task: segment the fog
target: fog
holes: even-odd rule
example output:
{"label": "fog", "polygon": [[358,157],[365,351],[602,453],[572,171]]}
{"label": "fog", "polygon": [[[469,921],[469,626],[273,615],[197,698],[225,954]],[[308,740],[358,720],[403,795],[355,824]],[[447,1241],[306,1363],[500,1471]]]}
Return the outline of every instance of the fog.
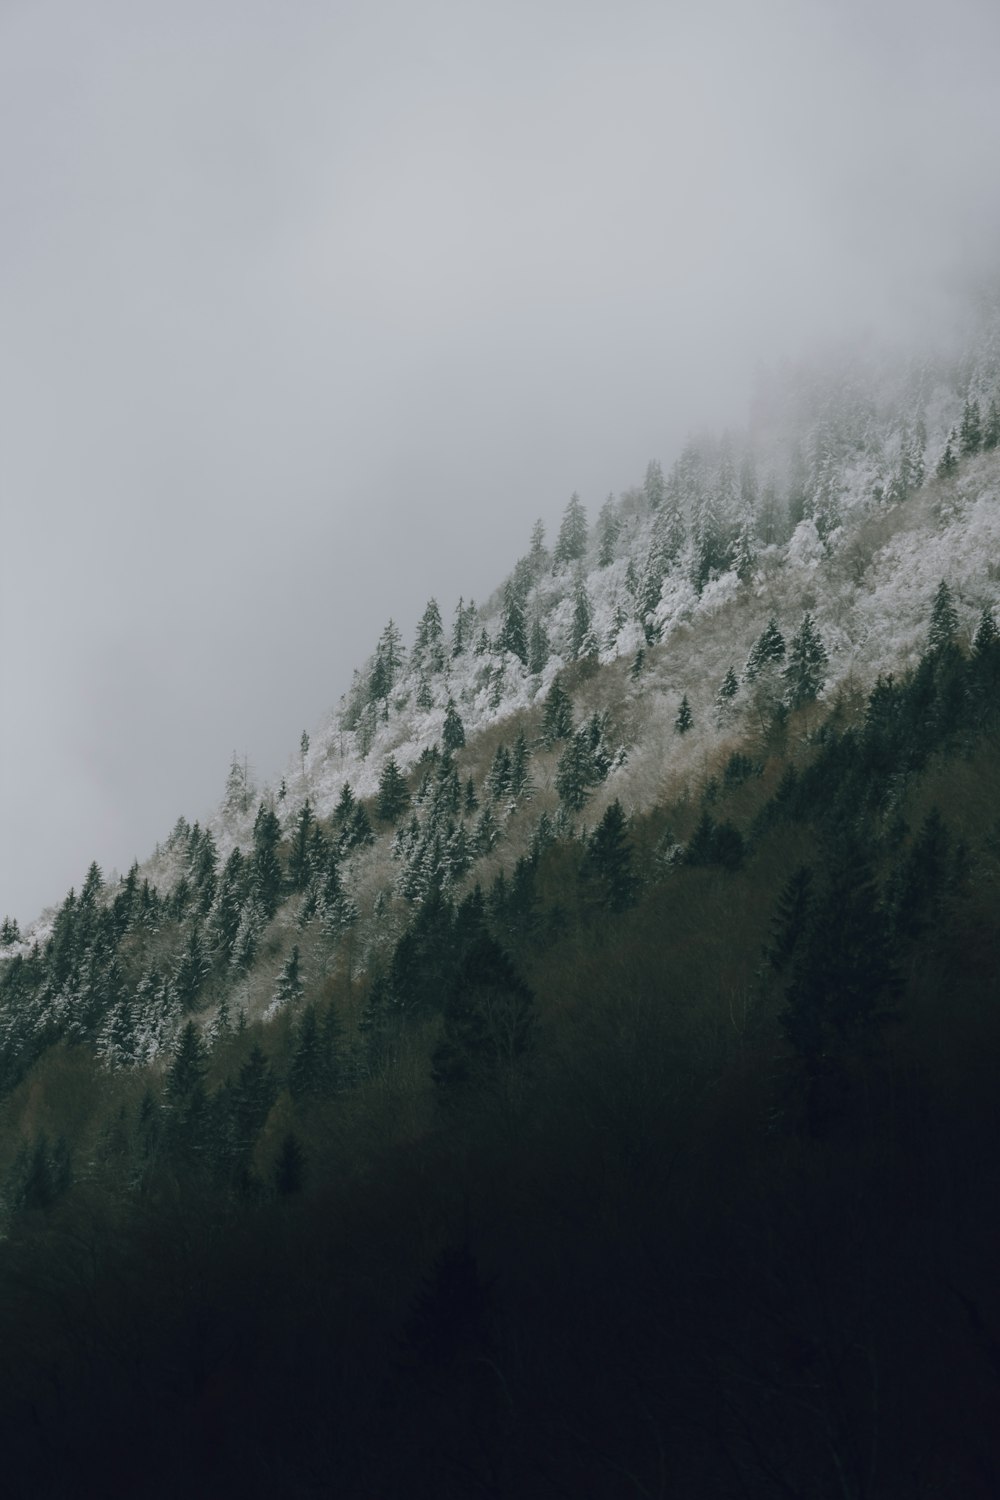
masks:
{"label": "fog", "polygon": [[523,551],[537,515],[552,529],[573,489],[590,507],[639,479],[650,456],[669,463],[691,427],[741,421],[755,367],[848,335],[920,340],[947,325],[968,281],[988,268],[1000,243],[997,187],[999,10],[994,0],[951,3],[585,3],[581,0],[276,3],[151,4],[8,0],[0,8],[0,662],[0,909],[25,921],[79,883],[91,859],[121,871],[165,836],[179,814],[202,818],[219,799],[234,747],[269,779],[342,692],[391,614],[407,634],[432,593],[448,620],[458,594],[486,596]]}

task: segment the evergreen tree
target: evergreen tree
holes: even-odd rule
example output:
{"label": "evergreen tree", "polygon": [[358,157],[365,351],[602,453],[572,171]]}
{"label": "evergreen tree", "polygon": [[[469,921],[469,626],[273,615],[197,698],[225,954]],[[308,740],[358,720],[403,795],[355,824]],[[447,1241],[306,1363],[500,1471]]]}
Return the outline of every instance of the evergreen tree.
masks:
{"label": "evergreen tree", "polygon": [[244,901],[241,907],[232,945],[230,960],[232,967],[238,972],[247,972],[252,967],[256,953],[257,942],[268,916],[254,895]]}
{"label": "evergreen tree", "polygon": [[227,777],[224,804],[225,812],[230,815],[244,814],[248,811],[252,800],[253,792],[246,759],[241,760],[234,749],[230,770]]}
{"label": "evergreen tree", "polygon": [[682,698],[674,724],[675,732],[682,735],[688,732],[693,725],[693,716],[686,693]]}
{"label": "evergreen tree", "polygon": [[744,671],[744,682],[751,683],[769,666],[775,666],[785,658],[785,643],[773,615],[764,630],[751,648]]}
{"label": "evergreen tree", "polygon": [[416,707],[424,711],[428,711],[433,708],[433,696],[428,679],[421,674],[415,699]]}
{"label": "evergreen tree", "polygon": [[227,1134],[232,1166],[246,1179],[252,1152],[278,1094],[277,1082],[270,1064],[260,1046],[255,1044],[240,1070],[235,1084],[230,1087],[226,1101]]}
{"label": "evergreen tree", "polygon": [[666,489],[663,472],[660,462],[656,460],[650,460],[646,469],[643,485],[643,493],[647,504],[651,510],[655,511],[659,509],[663,503],[666,493]]}
{"label": "evergreen tree", "polygon": [[587,648],[592,639],[591,622],[591,610],[585,587],[581,581],[576,586],[573,616],[570,639],[570,653],[575,658],[590,653]]}
{"label": "evergreen tree", "polygon": [[528,669],[534,676],[542,672],[549,658],[550,648],[548,637],[540,617],[536,615],[532,622],[528,650]]}
{"label": "evergreen tree", "polygon": [[982,444],[984,451],[993,451],[1000,443],[1000,408],[994,398],[990,404],[985,424],[983,429]]}
{"label": "evergreen tree", "polygon": [[479,804],[476,792],[474,780],[470,775],[466,782],[464,798],[464,808],[467,813],[471,813],[477,810]]}
{"label": "evergreen tree", "polygon": [[533,579],[539,578],[545,570],[548,562],[548,556],[545,544],[545,531],[543,523],[540,518],[535,523],[532,529],[528,559]]}
{"label": "evergreen tree", "polygon": [[355,799],[349,781],[345,781],[340,793],[333,815],[334,825],[340,829],[346,828],[352,819],[355,809]]}
{"label": "evergreen tree", "polygon": [[520,730],[515,744],[511,759],[510,786],[512,794],[519,797],[529,797],[532,789],[532,780],[530,768],[530,753],[524,732]]}
{"label": "evergreen tree", "polygon": [[295,944],[286,960],[272,995],[269,1009],[276,1010],[298,1001],[303,993],[303,981],[300,969],[300,957],[299,948]]}
{"label": "evergreen tree", "polygon": [[434,673],[443,671],[445,662],[444,637],[443,626],[439,607],[435,599],[431,597],[418,625],[413,656],[414,663],[425,671]]}
{"label": "evergreen tree", "polygon": [[786,684],[786,700],[793,709],[815,701],[825,684],[825,677],[828,660],[827,653],[810,614],[806,612],[799,630],[792,640],[783,677]]}
{"label": "evergreen tree", "polygon": [[300,740],[300,757],[302,765],[302,770],[303,778],[305,775],[305,765],[310,746],[310,739],[307,731],[303,730]]}
{"label": "evergreen tree", "polygon": [[971,400],[967,399],[964,406],[960,434],[960,444],[962,456],[970,456],[979,452],[982,442],[981,414],[978,400]]}
{"label": "evergreen tree", "polygon": [[563,516],[553,557],[556,567],[563,566],[579,561],[585,554],[587,542],[587,527],[586,512],[578,494],[574,492],[569,501]]}
{"label": "evergreen tree", "polygon": [[595,763],[587,725],[571,737],[557,767],[555,779],[555,787],[562,803],[572,812],[579,812],[585,804],[590,788],[600,780]]}
{"label": "evergreen tree", "polygon": [[207,1068],[207,1062],[201,1036],[193,1021],[189,1020],[181,1033],[173,1061],[166,1078],[165,1095],[169,1104],[175,1107],[190,1099],[202,1085]]}
{"label": "evergreen tree", "polygon": [[603,568],[608,566],[613,562],[616,544],[621,530],[621,521],[613,494],[609,494],[602,507],[598,517],[597,525],[599,541],[599,566]]}
{"label": "evergreen tree", "polygon": [[717,706],[721,709],[725,709],[737,695],[739,686],[739,681],[732,666],[729,666],[718,692],[716,700]]}
{"label": "evergreen tree", "polygon": [[627,821],[617,797],[609,806],[600,822],[589,839],[580,875],[589,888],[599,890],[601,903],[614,912],[621,912],[636,903],[637,882],[632,869],[632,850],[627,837]]}
{"label": "evergreen tree", "polygon": [[510,792],[511,786],[511,758],[509,749],[502,743],[497,746],[488,779],[488,785],[491,797],[495,801],[499,800]]}
{"label": "evergreen tree", "polygon": [[446,752],[453,753],[465,747],[465,738],[464,725],[453,700],[450,696],[447,702],[442,733],[442,743]]}
{"label": "evergreen tree", "polygon": [[560,739],[568,739],[573,731],[572,704],[560,677],[555,677],[544,707],[542,726],[542,741],[548,748]]}
{"label": "evergreen tree", "polygon": [[758,557],[755,538],[755,519],[752,512],[744,512],[735,546],[734,561],[735,570],[741,583],[750,584],[757,569]]}
{"label": "evergreen tree", "polygon": [[251,881],[257,900],[268,917],[273,915],[278,903],[283,881],[282,873],[277,851],[280,840],[280,824],[272,808],[265,802],[261,802],[255,821],[253,833],[254,849],[251,870]]}
{"label": "evergreen tree", "polygon": [[512,584],[508,583],[505,590],[504,612],[501,631],[497,641],[497,649],[512,652],[524,665],[528,665],[529,653],[524,614],[521,602]]}
{"label": "evergreen tree", "polygon": [[956,434],[953,428],[942,455],[938,463],[936,472],[939,479],[946,479],[954,473],[958,466],[958,461],[954,452],[954,448],[956,441]]}
{"label": "evergreen tree", "polygon": [[644,670],[646,662],[646,647],[640,647],[637,652],[633,660],[630,670],[630,676],[633,681],[638,680]]}
{"label": "evergreen tree", "polygon": [[369,846],[375,842],[375,838],[367,811],[363,804],[356,801],[350,819],[341,836],[341,846],[346,852],[355,848]]}
{"label": "evergreen tree", "polygon": [[381,821],[395,824],[410,806],[410,795],[404,778],[394,757],[390,755],[384,762],[380,776],[376,806],[376,814]]}
{"label": "evergreen tree", "polygon": [[456,658],[464,654],[467,645],[464,601],[461,596],[455,609],[452,633],[452,657]]}
{"label": "evergreen tree", "polygon": [[935,594],[932,609],[928,638],[928,650],[933,653],[940,653],[955,645],[958,629],[958,618],[951,591],[946,581],[942,580]]}
{"label": "evergreen tree", "polygon": [[182,1010],[189,1011],[195,1007],[199,992],[210,971],[210,965],[197,922],[193,927],[176,967],[174,978],[174,990]]}
{"label": "evergreen tree", "polygon": [[310,1004],[303,1010],[295,1031],[295,1037],[288,1077],[289,1092],[296,1101],[317,1097],[325,1091],[327,1079],[318,1018],[315,1006]]}
{"label": "evergreen tree", "polygon": [[296,820],[291,843],[288,868],[289,882],[294,890],[305,890],[311,875],[310,846],[316,823],[308,798],[300,810]]}

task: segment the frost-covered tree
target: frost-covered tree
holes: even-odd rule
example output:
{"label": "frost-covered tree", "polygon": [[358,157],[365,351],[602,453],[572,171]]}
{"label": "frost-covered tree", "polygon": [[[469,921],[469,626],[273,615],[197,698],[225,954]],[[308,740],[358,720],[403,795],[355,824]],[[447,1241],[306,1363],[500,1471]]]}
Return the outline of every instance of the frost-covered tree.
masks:
{"label": "frost-covered tree", "polygon": [[557,740],[569,738],[573,730],[572,704],[559,676],[554,680],[545,704],[541,731],[543,743],[547,746],[553,745]]}
{"label": "frost-covered tree", "polygon": [[960,448],[963,456],[971,456],[978,452],[982,444],[982,437],[981,414],[978,399],[967,399],[964,406],[960,432]]}
{"label": "frost-covered tree", "polygon": [[536,615],[532,622],[528,646],[528,669],[534,676],[542,672],[549,658],[550,648],[548,637],[540,617]]}
{"label": "frost-covered tree", "polygon": [[956,430],[952,429],[936,470],[937,478],[946,479],[954,473],[958,466],[958,460],[955,454],[954,450],[957,439]]}
{"label": "frost-covered tree", "polygon": [[676,733],[683,735],[693,727],[693,716],[687,695],[684,693],[674,723],[674,728]]}
{"label": "frost-covered tree", "polygon": [[815,700],[825,684],[828,658],[824,645],[810,613],[806,612],[800,627],[792,639],[788,652],[787,663],[782,674],[786,685],[786,700],[791,708],[798,708]]}
{"label": "frost-covered tree", "polygon": [[514,796],[530,796],[532,788],[532,779],[530,767],[530,752],[524,732],[520,731],[517,737],[511,757],[511,766],[510,789]]}
{"label": "frost-covered tree", "polygon": [[569,501],[563,516],[553,557],[556,567],[571,564],[583,558],[586,550],[588,529],[585,509],[578,494],[574,492]]}
{"label": "frost-covered tree", "polygon": [[942,652],[954,644],[958,630],[958,617],[952,593],[946,581],[942,580],[937,589],[933,602],[928,637],[928,649],[932,652]]}
{"label": "frost-covered tree", "polygon": [[516,587],[509,581],[505,589],[503,616],[501,630],[497,640],[498,649],[511,652],[526,666],[529,662],[529,649],[523,608]]}
{"label": "frost-covered tree", "polygon": [[660,508],[665,498],[666,488],[662,467],[658,460],[650,460],[646,469],[643,485],[643,494],[649,508],[654,511]]}
{"label": "frost-covered tree", "polygon": [[599,542],[599,551],[598,562],[600,567],[607,567],[614,561],[615,549],[621,530],[621,521],[613,493],[608,495],[598,516],[597,527]]}
{"label": "frost-covered tree", "polygon": [[545,529],[543,523],[539,518],[535,523],[532,529],[528,559],[533,579],[540,578],[548,565],[548,554],[545,544]]}
{"label": "frost-covered tree", "polygon": [[465,735],[464,726],[453,699],[449,697],[447,702],[442,733],[442,741],[445,751],[453,753],[465,747]]}
{"label": "frost-covered tree", "polygon": [[590,603],[584,583],[579,581],[575,590],[573,614],[570,635],[570,652],[574,659],[585,655],[595,654],[596,643],[593,639],[592,628],[592,619]]}
{"label": "frost-covered tree", "polygon": [[301,969],[299,947],[295,945],[286,959],[271,998],[269,1010],[274,1012],[298,1001],[303,994],[304,984]]}
{"label": "frost-covered tree", "polygon": [[235,749],[227,778],[224,805],[225,812],[230,815],[245,814],[249,809],[254,793],[253,787],[246,758],[240,759]]}
{"label": "frost-covered tree", "polygon": [[445,660],[444,633],[440,609],[433,596],[428,602],[417,628],[413,657],[414,663],[425,671],[433,673],[443,671]]}
{"label": "frost-covered tree", "polygon": [[984,451],[991,451],[1000,445],[1000,409],[996,399],[992,399],[989,408],[983,430],[982,444]]}
{"label": "frost-covered tree", "polygon": [[775,666],[784,659],[786,647],[784,639],[773,615],[764,630],[752,646],[744,670],[744,681],[751,684],[768,666]]}

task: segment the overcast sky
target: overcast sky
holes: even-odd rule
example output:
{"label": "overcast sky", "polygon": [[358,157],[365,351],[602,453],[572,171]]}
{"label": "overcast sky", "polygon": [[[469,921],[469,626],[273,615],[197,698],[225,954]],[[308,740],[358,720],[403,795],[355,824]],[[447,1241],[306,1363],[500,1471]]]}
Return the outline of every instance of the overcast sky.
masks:
{"label": "overcast sky", "polygon": [[486,596],[525,548],[536,515],[553,527],[574,488],[594,511],[605,495],[640,479],[649,456],[669,463],[690,428],[743,419],[753,367],[853,329],[897,334],[942,314],[965,274],[988,265],[998,240],[1000,6],[993,0],[732,0],[728,3],[629,0],[205,1],[0,0],[0,909],[25,921],[79,883],[91,859],[123,871],[185,816],[202,818],[219,799],[234,747],[269,778],[340,695],[391,613],[408,635],[431,593],[449,620],[458,593]]}

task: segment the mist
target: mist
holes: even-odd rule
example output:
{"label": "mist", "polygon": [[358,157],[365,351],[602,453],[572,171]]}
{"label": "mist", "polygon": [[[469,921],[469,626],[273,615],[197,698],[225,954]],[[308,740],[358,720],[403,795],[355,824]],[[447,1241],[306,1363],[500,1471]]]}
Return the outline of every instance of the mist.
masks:
{"label": "mist", "polygon": [[0,910],[27,921],[81,880],[91,859],[121,872],[167,834],[178,815],[203,818],[219,799],[234,748],[266,779],[279,777],[301,734],[337,702],[391,614],[407,635],[431,594],[448,620],[458,595],[485,597],[524,550],[536,516],[552,531],[573,489],[594,513],[606,494],[639,481],[650,456],[669,464],[691,429],[743,421],[755,368],[855,336],[916,345],[942,337],[1000,246],[995,172],[1000,126],[995,80],[1000,15],[994,2],[713,4],[447,3],[136,5],[35,0],[0,10],[0,187],[3,201],[0,492]]}

